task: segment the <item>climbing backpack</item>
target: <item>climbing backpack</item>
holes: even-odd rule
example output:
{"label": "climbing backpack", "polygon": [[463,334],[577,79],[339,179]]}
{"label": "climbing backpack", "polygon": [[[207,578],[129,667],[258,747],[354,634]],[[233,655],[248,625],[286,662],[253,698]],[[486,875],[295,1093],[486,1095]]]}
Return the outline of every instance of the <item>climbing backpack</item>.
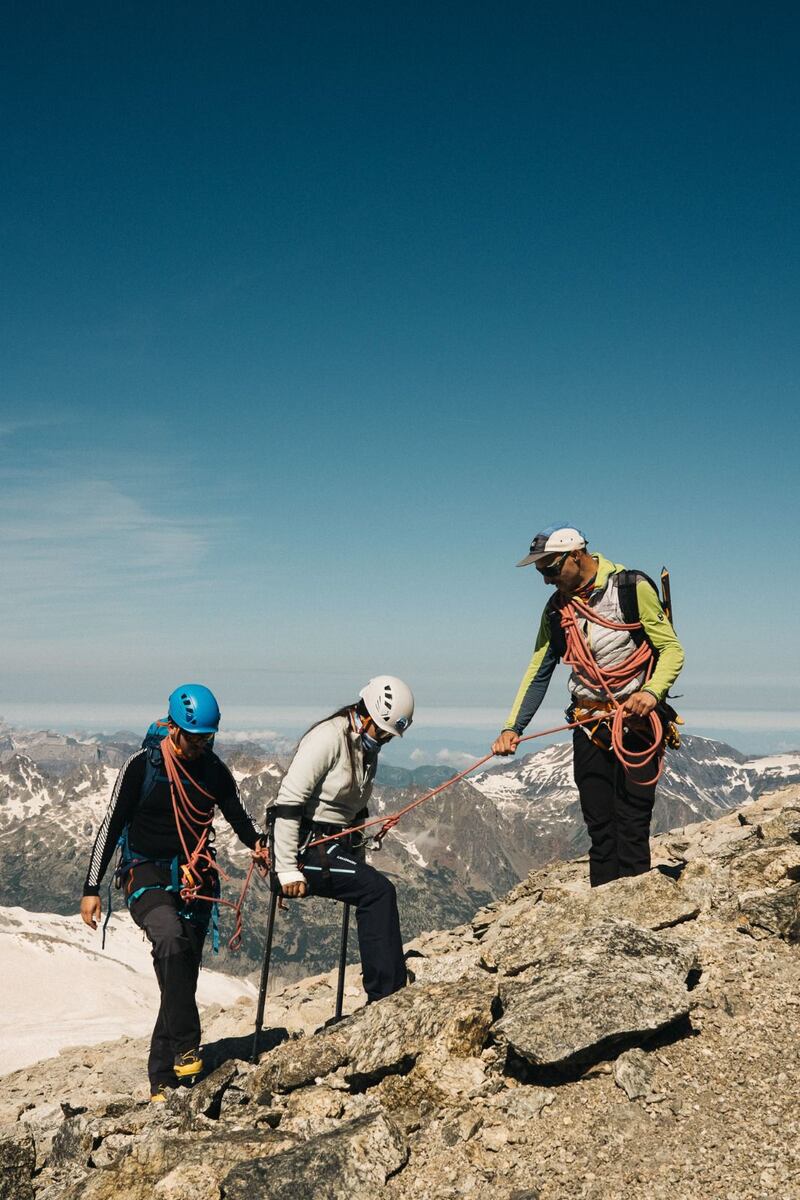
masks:
{"label": "climbing backpack", "polygon": [[[669,572],[665,566],[661,573],[661,591],[649,575],[639,570],[622,570],[610,576],[608,582],[615,581],[622,619],[627,624],[639,624],[640,620],[637,590],[638,581],[644,580],[651,586],[659,599],[666,620],[672,621],[672,607]],[[657,704],[656,710],[663,726],[665,746],[677,749],[681,743],[679,727],[684,722],[666,698]],[[566,643],[559,616],[559,598],[557,592],[548,603],[547,610],[551,619],[552,643],[559,657],[563,657],[566,650]],[[601,720],[592,736],[592,740],[605,749],[610,748],[610,732],[605,721]],[[629,631],[636,648],[648,641],[646,634],[641,627]],[[573,721],[575,706],[571,704],[567,711],[567,719]]]}
{"label": "climbing backpack", "polygon": [[[632,570],[625,570],[616,574],[618,594],[623,621],[632,624],[640,621],[637,592],[637,583],[644,579],[653,589],[659,598],[664,615],[668,621],[672,624],[672,605],[669,570],[663,566],[661,573],[661,590],[651,577],[642,571]],[[681,745],[681,736],[678,726],[684,722],[666,698],[658,703],[656,710],[663,722],[665,745],[676,750]],[[632,639],[637,646],[647,640],[645,631],[641,628],[631,631]]]}

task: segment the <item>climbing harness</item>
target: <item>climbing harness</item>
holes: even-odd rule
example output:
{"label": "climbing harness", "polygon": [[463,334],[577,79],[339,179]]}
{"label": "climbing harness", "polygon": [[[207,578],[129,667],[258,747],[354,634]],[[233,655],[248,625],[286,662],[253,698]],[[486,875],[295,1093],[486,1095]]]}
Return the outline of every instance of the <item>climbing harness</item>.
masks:
{"label": "climbing harness", "polygon": [[[243,931],[242,909],[256,868],[255,860],[251,861],[238,899],[234,901],[221,897],[221,881],[230,881],[230,877],[219,864],[211,842],[213,810],[204,811],[191,802],[186,787],[187,782],[213,803],[215,798],[193,778],[186,765],[180,761],[166,732],[166,722],[154,722],[144,742],[150,751],[156,742],[169,786],[175,822],[183,854],[163,861],[140,856],[129,845],[127,828],[123,831],[118,844],[120,853],[113,877],[116,888],[124,888],[126,875],[130,887],[133,869],[146,863],[170,873],[169,883],[154,882],[141,887],[125,896],[128,907],[144,893],[157,888],[176,895],[183,904],[178,915],[189,920],[200,920],[205,916],[192,908],[197,901],[211,904],[212,948],[215,954],[219,949],[219,905],[232,908],[235,916],[234,931],[227,946],[233,953],[240,949]],[[103,948],[111,910],[111,881],[109,881],[107,913],[103,927]],[[201,891],[210,881],[210,896]],[[190,851],[189,843],[196,838],[194,849]],[[152,761],[148,756],[148,770],[152,771]]]}
{"label": "climbing harness", "polygon": [[[105,939],[112,911],[112,887],[124,891],[126,905],[130,909],[133,903],[148,891],[159,890],[176,895],[182,902],[177,914],[183,919],[211,925],[213,953],[219,953],[219,878],[213,875],[212,888],[214,898],[208,914],[193,907],[193,903],[182,898],[184,883],[181,877],[180,859],[177,855],[170,859],[156,859],[139,854],[130,845],[128,829],[126,825],[117,843],[119,852],[115,868],[108,884],[106,917],[103,924],[101,948],[105,949]],[[145,865],[151,866],[156,876],[163,874],[169,881],[159,879],[133,889],[134,869]],[[209,853],[213,856],[214,850],[209,847]]]}
{"label": "climbing harness", "polygon": [[[597,663],[580,622],[599,624],[604,628],[617,631],[638,631],[642,629],[641,622],[617,622],[603,616],[577,596],[561,599],[558,605],[566,646],[563,662],[571,667],[581,682],[594,692],[605,693],[611,711],[599,720],[608,722],[610,733],[610,747],[626,772],[644,769],[655,762],[655,773],[648,780],[637,780],[642,786],[651,786],[657,782],[662,772],[665,741],[665,727],[657,708],[640,720],[649,726],[652,739],[642,750],[635,750],[623,743],[629,717],[616,695],[641,676],[641,687],[645,687],[655,668],[656,655],[649,642],[643,639],[623,661],[604,668]],[[578,699],[576,708],[587,707]],[[667,706],[671,722],[674,712]]]}

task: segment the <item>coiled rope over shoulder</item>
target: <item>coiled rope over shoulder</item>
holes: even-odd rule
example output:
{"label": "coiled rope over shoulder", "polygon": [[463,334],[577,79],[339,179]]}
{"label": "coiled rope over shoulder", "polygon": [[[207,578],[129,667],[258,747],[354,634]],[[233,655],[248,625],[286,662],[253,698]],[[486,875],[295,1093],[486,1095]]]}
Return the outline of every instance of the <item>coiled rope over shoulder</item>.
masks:
{"label": "coiled rope over shoulder", "polygon": [[[567,647],[562,661],[574,670],[587,687],[604,693],[612,707],[610,726],[612,749],[626,772],[640,770],[655,761],[655,774],[648,781],[637,780],[643,787],[656,783],[663,770],[664,731],[660,716],[653,710],[647,717],[652,734],[652,742],[639,752],[624,746],[625,723],[631,716],[625,712],[624,699],[620,702],[615,695],[644,671],[643,685],[651,678],[655,665],[655,654],[648,641],[644,641],[622,662],[607,668],[598,665],[580,625],[582,619],[613,630],[632,631],[642,629],[641,622],[627,623],[613,621],[601,615],[579,598],[573,597],[559,605]],[[374,848],[379,849],[385,836],[405,815],[472,773],[496,755],[489,753],[443,783],[396,812],[384,817],[378,817],[309,842],[309,847],[324,844],[376,826],[381,828],[372,837]],[[595,713],[574,721],[520,738],[519,743],[599,722]]]}
{"label": "coiled rope over shoulder", "polygon": [[636,780],[643,786],[649,786],[657,782],[663,770],[664,728],[658,713],[653,709],[644,720],[649,723],[653,741],[639,752],[624,746],[625,721],[631,717],[625,712],[624,703],[616,698],[620,692],[643,673],[642,688],[651,677],[655,666],[655,654],[649,642],[643,641],[622,662],[603,668],[597,662],[581,626],[582,621],[594,623],[610,630],[633,631],[642,629],[641,622],[617,622],[603,616],[577,596],[560,601],[559,609],[567,647],[562,661],[570,666],[584,685],[594,691],[604,693],[613,707],[610,721],[611,743],[613,752],[627,772],[641,769],[656,762],[655,774],[649,780]]}
{"label": "coiled rope over shoulder", "polygon": [[[216,798],[208,792],[193,778],[186,765],[179,760],[168,736],[161,741],[162,758],[169,783],[175,821],[185,861],[182,865],[183,885],[179,894],[186,904],[202,901],[232,907],[235,917],[234,932],[228,943],[229,950],[236,951],[241,945],[243,928],[242,909],[256,865],[255,860],[251,861],[238,900],[233,901],[217,896],[202,895],[200,891],[204,876],[214,873],[220,881],[230,881],[230,877],[217,862],[209,847],[209,837],[214,811],[204,812],[191,802],[184,781],[185,779],[204,796],[214,802]],[[196,838],[194,849],[189,851],[189,840]]]}

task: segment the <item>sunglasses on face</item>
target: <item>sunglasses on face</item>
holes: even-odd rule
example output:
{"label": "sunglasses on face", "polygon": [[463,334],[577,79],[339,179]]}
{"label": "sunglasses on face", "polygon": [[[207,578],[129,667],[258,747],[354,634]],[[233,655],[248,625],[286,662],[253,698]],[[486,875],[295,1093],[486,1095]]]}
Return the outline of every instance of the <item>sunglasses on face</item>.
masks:
{"label": "sunglasses on face", "polygon": [[550,579],[555,578],[559,575],[570,552],[568,550],[552,563],[545,565],[537,563],[536,568],[543,577]]}
{"label": "sunglasses on face", "polygon": [[205,744],[210,742],[214,739],[215,733],[193,733],[180,729],[180,735],[190,743],[199,744]]}

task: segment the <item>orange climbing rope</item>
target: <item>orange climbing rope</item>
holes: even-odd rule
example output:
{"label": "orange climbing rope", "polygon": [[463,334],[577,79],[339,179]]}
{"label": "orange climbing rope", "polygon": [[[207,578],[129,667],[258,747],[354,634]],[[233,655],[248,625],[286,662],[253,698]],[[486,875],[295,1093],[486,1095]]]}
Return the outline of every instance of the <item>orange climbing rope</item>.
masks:
{"label": "orange climbing rope", "polygon": [[[374,848],[379,849],[384,837],[399,821],[403,816],[467,776],[494,757],[492,752],[475,761],[464,770],[453,776],[440,785],[424,794],[403,808],[385,817],[378,817],[348,828],[344,828],[335,834],[322,837],[310,842],[306,848],[337,840],[345,836],[381,824],[381,829],[372,838]],[[520,743],[582,726],[591,722],[596,722],[596,715],[585,718],[525,736],[519,739]]]}
{"label": "orange climbing rope", "polygon": [[[580,625],[581,620],[590,621],[609,629],[631,631],[642,628],[640,622],[630,623],[616,622],[602,616],[576,596],[564,601],[560,609],[566,641],[566,652],[563,657],[564,663],[572,668],[586,686],[605,693],[611,706],[610,728],[612,749],[626,771],[640,770],[655,761],[657,765],[655,774],[650,780],[636,781],[647,787],[657,782],[663,768],[663,724],[654,710],[647,716],[654,740],[640,752],[624,746],[625,721],[631,717],[625,710],[624,700],[619,702],[614,695],[644,672],[643,685],[651,677],[655,664],[655,655],[648,642],[643,642],[622,662],[607,668],[598,665]],[[374,848],[379,849],[386,834],[408,813],[473,772],[496,755],[489,753],[476,761],[464,770],[396,812],[386,817],[379,817],[311,841],[305,849],[324,844],[377,825],[382,827],[372,838]],[[586,717],[520,738],[520,743],[598,722],[597,712]]]}
{"label": "orange climbing rope", "polygon": [[[213,809],[207,812],[193,804],[187,792],[184,779],[213,803],[215,798],[198,784],[184,763],[178,758],[170,738],[166,736],[161,743],[162,756],[171,794],[174,817],[185,861],[182,865],[183,885],[179,894],[183,902],[205,901],[234,909],[235,921],[234,932],[228,943],[229,950],[235,951],[240,948],[243,929],[242,910],[256,865],[255,859],[251,862],[237,902],[218,896],[206,896],[200,892],[205,877],[214,872],[219,880],[229,881],[230,877],[217,862],[209,846],[209,838],[213,816]],[[194,850],[190,852],[187,840],[193,836],[197,838]]]}
{"label": "orange climbing rope", "polygon": [[[660,716],[653,710],[647,716],[652,734],[652,743],[637,751],[624,745],[626,713],[624,700],[617,700],[617,694],[642,674],[642,685],[651,678],[655,664],[655,653],[646,640],[621,662],[603,668],[597,663],[580,622],[591,622],[611,630],[630,631],[641,629],[641,623],[616,622],[599,614],[579,597],[572,597],[560,603],[561,621],[567,647],[562,659],[588,688],[606,695],[610,708],[610,728],[612,750],[627,773],[657,763],[652,779],[636,781],[647,787],[657,782],[663,768],[664,732]],[[229,879],[211,853],[208,842],[213,813],[206,813],[191,803],[183,781],[182,775],[203,795],[214,800],[192,777],[185,765],[179,761],[168,737],[162,742],[165,768],[169,781],[176,824],[186,861],[183,865],[184,883],[180,895],[187,903],[200,900],[224,904],[234,909],[237,924],[228,946],[233,950],[240,948],[242,934],[242,908],[257,863],[251,862],[238,902],[200,895],[203,870],[216,872],[220,879]],[[379,849],[385,837],[405,815],[472,773],[495,756],[490,752],[444,782],[388,816],[374,818],[308,842],[306,850],[379,825],[380,829],[372,838],[373,848]],[[585,717],[520,738],[519,743],[599,722],[596,711]],[[193,852],[189,851],[185,833],[187,829],[198,838]]]}
{"label": "orange climbing rope", "polygon": [[655,774],[648,780],[637,780],[643,787],[657,783],[663,768],[664,732],[662,721],[654,709],[643,719],[649,723],[653,741],[639,752],[624,746],[625,721],[631,714],[626,714],[624,702],[617,699],[619,692],[642,675],[640,688],[651,678],[655,665],[655,654],[648,641],[644,641],[622,661],[605,668],[598,664],[580,622],[590,622],[611,630],[630,631],[641,629],[641,622],[617,622],[603,616],[578,597],[564,598],[559,605],[562,627],[566,641],[566,652],[563,657],[564,663],[572,668],[583,684],[594,691],[604,693],[612,707],[613,715],[610,719],[611,746],[615,755],[627,772],[642,769],[656,762]]}

